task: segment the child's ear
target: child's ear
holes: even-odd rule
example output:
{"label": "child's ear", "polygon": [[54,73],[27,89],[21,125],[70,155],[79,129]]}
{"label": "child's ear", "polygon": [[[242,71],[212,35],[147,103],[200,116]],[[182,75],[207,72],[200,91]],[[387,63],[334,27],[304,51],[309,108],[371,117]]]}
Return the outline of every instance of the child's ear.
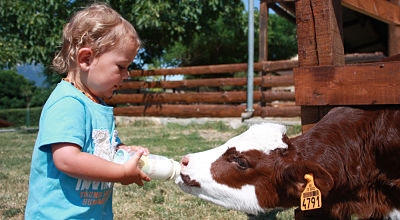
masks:
{"label": "child's ear", "polygon": [[79,48],[77,59],[79,66],[83,71],[88,71],[93,59],[93,53],[92,49],[88,48],[81,48],[80,50]]}

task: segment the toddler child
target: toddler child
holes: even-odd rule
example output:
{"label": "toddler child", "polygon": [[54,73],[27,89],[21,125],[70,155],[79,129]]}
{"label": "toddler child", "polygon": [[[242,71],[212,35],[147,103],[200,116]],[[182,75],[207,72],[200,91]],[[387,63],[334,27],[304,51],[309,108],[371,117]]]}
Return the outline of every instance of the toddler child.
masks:
{"label": "toddler child", "polygon": [[[94,4],[76,13],[66,25],[63,30],[63,43],[60,51],[53,60],[53,66],[59,73],[67,73],[67,77],[59,83],[48,99],[42,110],[39,126],[39,130],[32,157],[31,170],[29,184],[29,192],[25,215],[25,219],[113,219],[112,204],[113,182],[119,182],[125,184],[135,183],[143,186],[142,180],[147,181],[151,179],[136,166],[141,155],[149,153],[147,149],[137,146],[126,146],[122,144],[115,129],[115,124],[112,107],[106,105],[102,99],[111,97],[113,93],[128,76],[128,67],[136,55],[141,43],[133,26],[114,10],[103,4]],[[111,162],[118,147],[123,149],[139,151],[132,159],[122,165]]]}

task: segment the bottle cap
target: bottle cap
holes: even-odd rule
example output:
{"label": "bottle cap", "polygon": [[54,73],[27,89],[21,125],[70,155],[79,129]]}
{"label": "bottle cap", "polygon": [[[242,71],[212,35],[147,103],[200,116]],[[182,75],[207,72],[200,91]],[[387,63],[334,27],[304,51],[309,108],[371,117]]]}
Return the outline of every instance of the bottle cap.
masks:
{"label": "bottle cap", "polygon": [[180,175],[181,166],[179,162],[178,164],[178,162],[171,159],[171,161],[173,165],[172,173],[169,179],[174,180]]}
{"label": "bottle cap", "polygon": [[114,157],[113,162],[120,164],[122,164],[126,162],[129,158],[129,154],[126,150],[122,149],[117,149],[119,150],[115,153]]}

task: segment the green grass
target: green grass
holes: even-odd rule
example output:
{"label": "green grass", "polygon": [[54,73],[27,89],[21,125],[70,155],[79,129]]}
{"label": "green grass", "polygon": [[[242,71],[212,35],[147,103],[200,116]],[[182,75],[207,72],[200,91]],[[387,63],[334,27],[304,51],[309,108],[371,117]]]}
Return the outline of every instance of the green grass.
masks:
{"label": "green grass", "polygon": [[[135,185],[124,186],[120,184],[115,184],[113,202],[113,209],[116,219],[248,219],[247,215],[241,212],[226,209],[204,201],[183,192],[171,181],[157,181],[146,182],[143,188]],[[140,145],[148,148],[152,154],[164,155],[179,161],[182,156],[188,153],[206,150],[220,145],[230,138],[246,130],[244,126],[234,130],[220,122],[201,124],[180,125],[176,124],[160,125],[144,120],[136,122],[133,126],[118,127],[119,135],[125,144],[132,145]],[[32,133],[19,131],[13,132],[0,133],[0,219],[23,219],[28,192],[28,182],[31,156],[37,133]],[[269,219],[293,219],[293,210],[287,211],[277,211],[267,214]],[[294,133],[299,131],[299,126],[289,127],[288,132]]]}

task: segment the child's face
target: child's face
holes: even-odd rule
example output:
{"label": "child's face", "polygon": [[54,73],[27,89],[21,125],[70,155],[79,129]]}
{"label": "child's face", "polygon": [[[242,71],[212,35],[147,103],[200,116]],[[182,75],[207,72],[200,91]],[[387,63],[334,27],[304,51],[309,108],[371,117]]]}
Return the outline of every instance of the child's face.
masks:
{"label": "child's face", "polygon": [[87,73],[86,86],[94,96],[102,98],[110,98],[115,90],[117,90],[121,85],[124,79],[128,79],[128,66],[133,60],[136,55],[137,47],[134,42],[130,42],[123,45],[124,46],[117,47],[108,51],[93,59],[90,65],[89,71]]}

